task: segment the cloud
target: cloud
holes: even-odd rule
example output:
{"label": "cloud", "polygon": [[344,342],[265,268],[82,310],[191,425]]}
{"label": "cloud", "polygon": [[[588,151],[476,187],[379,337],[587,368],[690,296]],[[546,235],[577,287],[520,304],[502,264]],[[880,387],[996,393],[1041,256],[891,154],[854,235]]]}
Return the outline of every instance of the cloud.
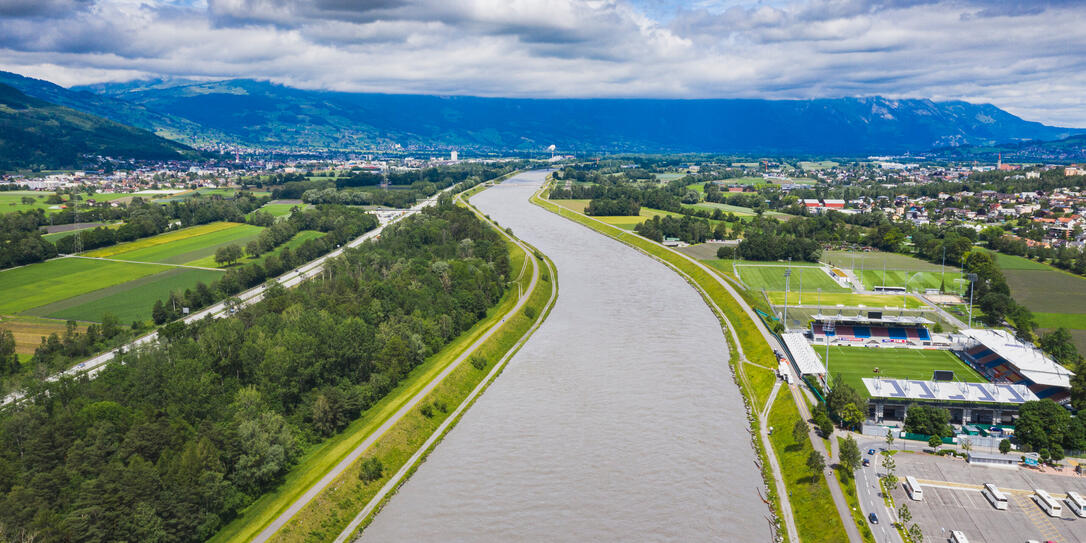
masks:
{"label": "cloud", "polygon": [[1086,9],[1072,1],[888,0],[704,0],[695,3],[665,0],[0,0],[0,68],[70,84],[157,77],[265,79],[302,88],[360,91],[527,97],[738,97],[805,98],[866,95],[958,99],[993,103],[1025,118],[1061,125],[1086,126],[1086,34],[1079,31]]}

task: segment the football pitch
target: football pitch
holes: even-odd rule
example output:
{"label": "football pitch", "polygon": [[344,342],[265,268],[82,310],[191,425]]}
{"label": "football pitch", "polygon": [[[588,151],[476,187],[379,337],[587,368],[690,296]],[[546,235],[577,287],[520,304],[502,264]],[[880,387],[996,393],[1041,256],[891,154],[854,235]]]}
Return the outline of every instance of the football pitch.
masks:
{"label": "football pitch", "polygon": [[872,290],[877,286],[890,286],[897,287],[906,286],[911,291],[931,289],[938,289],[942,286],[946,292],[960,293],[964,291],[968,281],[962,279],[961,273],[951,268],[944,273],[940,272],[896,270],[864,270],[862,279],[866,289]]}
{"label": "football pitch", "polygon": [[[842,287],[820,268],[814,266],[792,265],[789,285],[790,291],[797,291],[802,290],[813,294],[818,288],[827,293],[840,293],[851,292],[848,288]],[[752,290],[784,291],[786,286],[784,274],[789,266],[738,265],[738,271],[743,282]]]}
{"label": "football pitch", "polygon": [[[863,396],[867,396],[866,389],[860,379],[878,377],[923,380],[931,380],[935,370],[948,370],[954,372],[955,380],[969,382],[986,382],[986,380],[949,351],[890,348],[872,348],[831,346],[829,350],[829,373],[832,379],[840,378],[855,389]],[[814,350],[825,364],[825,346],[813,345]]]}

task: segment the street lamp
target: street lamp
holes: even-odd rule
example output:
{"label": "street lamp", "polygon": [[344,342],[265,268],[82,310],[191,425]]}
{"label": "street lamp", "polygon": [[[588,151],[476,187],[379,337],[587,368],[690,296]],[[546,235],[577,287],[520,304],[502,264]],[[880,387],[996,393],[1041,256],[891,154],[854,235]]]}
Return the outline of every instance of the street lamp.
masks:
{"label": "street lamp", "polygon": [[975,282],[978,276],[974,273],[970,273],[967,277],[968,277],[970,286],[970,296],[969,319],[969,328],[972,328],[973,303],[975,288]]}

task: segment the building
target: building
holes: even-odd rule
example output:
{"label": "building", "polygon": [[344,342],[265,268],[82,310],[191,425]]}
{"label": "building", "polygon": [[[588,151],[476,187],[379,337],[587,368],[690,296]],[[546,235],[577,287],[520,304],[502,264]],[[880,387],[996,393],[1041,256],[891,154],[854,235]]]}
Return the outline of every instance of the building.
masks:
{"label": "building", "polygon": [[977,451],[970,451],[967,458],[968,463],[988,466],[1007,467],[1016,467],[1020,460],[1022,454],[1007,454],[989,453]]}
{"label": "building", "polygon": [[450,161],[454,162],[458,161],[458,152],[454,150],[450,152]]}
{"label": "building", "polygon": [[959,357],[992,382],[1024,385],[1038,398],[1046,398],[1065,403],[1069,398],[1071,378],[1074,374],[1032,345],[1021,342],[1010,333],[1003,330],[977,329],[965,329],[959,339]]}
{"label": "building", "polygon": [[869,414],[873,420],[880,423],[887,419],[904,421],[910,406],[919,403],[947,409],[951,415],[951,422],[963,424],[977,423],[982,424],[1002,424],[1018,413],[1019,406],[1028,401],[1037,401],[1037,397],[1027,386],[1018,384],[972,383],[949,381],[930,381],[899,379],[863,378],[862,381],[870,397]]}

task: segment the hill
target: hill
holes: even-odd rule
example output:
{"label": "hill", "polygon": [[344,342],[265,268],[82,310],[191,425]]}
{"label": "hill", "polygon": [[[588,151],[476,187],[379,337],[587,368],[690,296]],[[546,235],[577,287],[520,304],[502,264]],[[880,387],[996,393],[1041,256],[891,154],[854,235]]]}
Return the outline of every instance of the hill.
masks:
{"label": "hill", "polygon": [[35,167],[49,169],[81,167],[89,162],[85,155],[98,155],[130,159],[167,159],[180,158],[193,153],[191,149],[143,130],[127,126],[99,117],[30,97],[10,86],[0,84],[0,171]]}
{"label": "hill", "polygon": [[1052,141],[1029,141],[986,146],[978,145],[969,145],[936,149],[925,155],[932,158],[948,160],[963,161],[974,160],[988,162],[992,162],[1001,157],[1004,162],[1041,162],[1074,163],[1086,161],[1086,133]]}
{"label": "hill", "polygon": [[260,81],[231,80],[214,82],[168,84],[154,80],[142,88],[137,84],[103,85],[87,88],[108,97],[128,101],[148,110],[191,121],[236,140],[264,146],[362,148],[386,145],[453,147],[464,149],[538,149],[554,143],[561,150],[610,151],[663,151],[858,155],[869,153],[919,151],[950,145],[982,145],[1031,139],[1053,139],[1084,132],[1025,121],[992,105],[922,100],[892,100],[879,97],[802,100],[717,99],[709,100],[623,99],[521,99],[349,93],[297,89]]}

